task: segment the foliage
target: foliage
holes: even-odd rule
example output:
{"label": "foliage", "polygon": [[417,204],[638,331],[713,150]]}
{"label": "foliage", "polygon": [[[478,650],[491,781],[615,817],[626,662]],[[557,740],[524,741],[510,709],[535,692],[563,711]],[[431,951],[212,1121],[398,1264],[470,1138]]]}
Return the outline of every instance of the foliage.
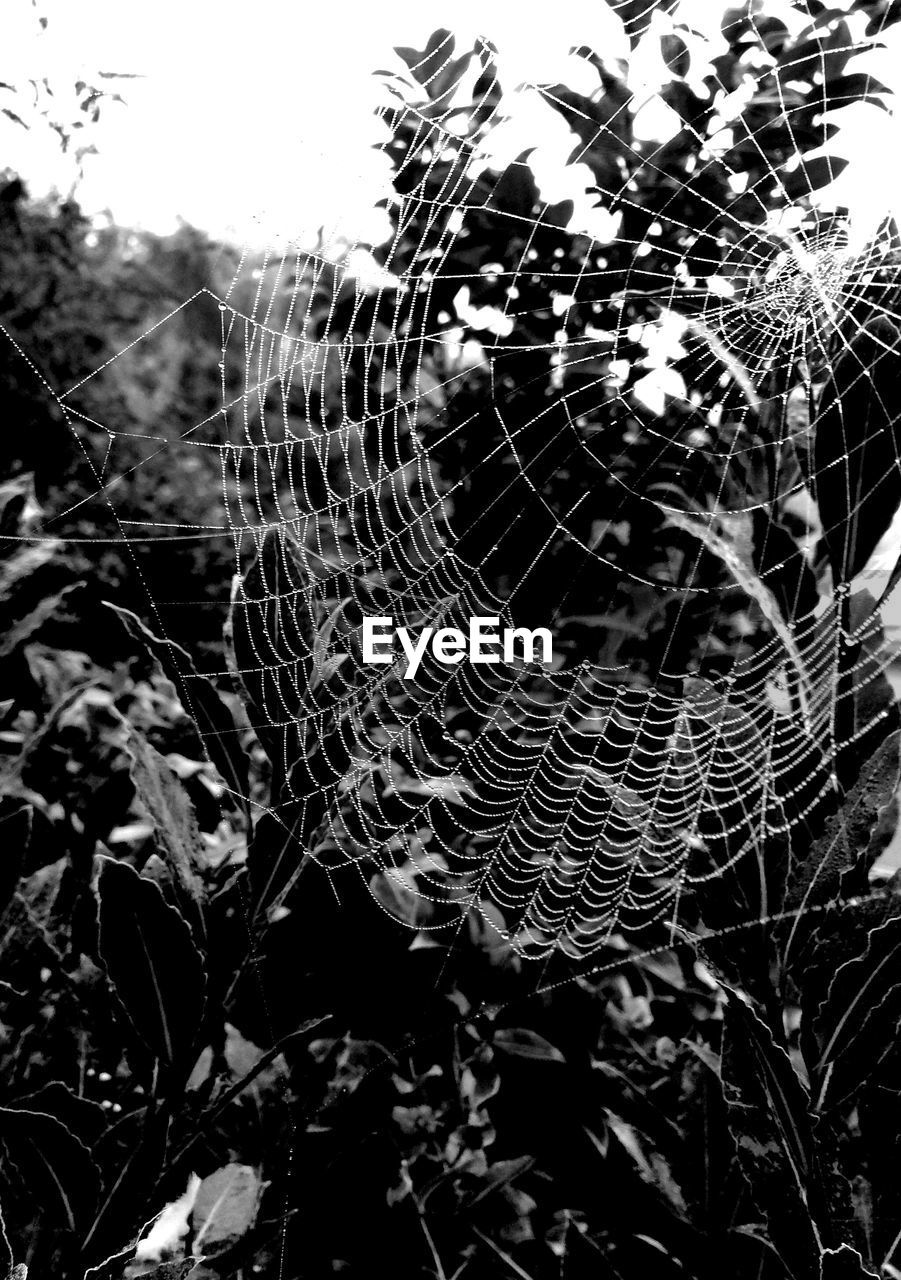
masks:
{"label": "foliage", "polygon": [[[878,729],[848,745],[843,798],[810,816],[797,837],[713,882],[682,945],[639,950],[614,937],[588,973],[560,954],[537,974],[500,938],[498,906],[489,902],[449,923],[388,872],[368,886],[354,868],[326,874],[316,772],[341,756],[340,724],[283,758],[258,712],[264,693],[242,654],[262,641],[236,614],[227,647],[216,607],[198,637],[176,609],[163,626],[138,586],[131,550],[118,543],[95,555],[73,539],[98,536],[98,511],[76,505],[96,493],[105,422],[131,422],[122,447],[139,464],[141,425],[166,419],[174,432],[202,419],[215,401],[220,350],[215,325],[186,323],[151,356],[90,380],[73,417],[46,389],[72,387],[208,277],[209,247],[188,231],[169,242],[89,230],[75,207],[39,208],[8,187],[0,243],[4,324],[39,367],[46,383],[7,345],[0,374],[12,456],[0,495],[0,704],[3,954],[1,1268],[26,1263],[33,1277],[325,1276],[548,1277],[842,1278],[897,1275],[901,935],[894,880],[868,893],[898,780],[897,718],[884,685]],[[672,622],[658,594],[573,574],[573,541],[561,538],[524,614],[559,580],[576,580],[567,642],[573,656],[628,657],[645,677],[658,669]],[[578,478],[529,442],[528,426],[548,391],[593,398],[606,361],[553,365],[553,286],[537,274],[519,300],[521,354],[503,361],[505,407],[543,468],[557,512],[568,511]],[[472,451],[493,454],[495,427],[480,414],[488,372],[478,360],[447,396],[450,354],[396,372],[399,389],[418,377],[439,423],[479,422],[478,432],[443,431],[442,477],[490,487],[511,481],[509,458],[479,469]],[[481,273],[471,306],[505,306],[503,275],[526,251],[524,236],[501,234],[479,202],[443,273]],[[135,464],[115,508],[137,522],[214,524],[217,492],[203,474],[178,474],[151,492]],[[675,72],[666,98],[690,125],[668,145],[668,210],[690,226],[699,200],[730,200],[715,170],[696,188],[685,177],[708,107]],[[232,554],[210,541],[167,552],[154,571],[215,606]],[[643,525],[627,510],[632,536],[582,529],[635,568],[672,564],[673,529]],[[406,61],[429,120],[469,60],[447,62],[444,34]],[[561,208],[547,215],[531,247],[565,279],[585,252]],[[529,169],[483,178],[483,199],[530,220],[539,200]],[[836,488],[826,552],[837,580],[859,555],[857,518]],[[244,590],[266,607],[274,574],[300,572],[276,535],[244,571]],[[589,103],[561,86],[554,94],[573,121],[612,122],[624,87],[604,68],[602,93]],[[638,164],[625,235],[651,239],[660,177]],[[198,673],[197,656],[233,648],[246,678],[240,689]],[[430,161],[398,119],[398,184],[423,177]],[[775,24],[769,42],[797,84],[806,46]],[[429,257],[413,260],[424,228],[407,226],[392,265],[426,278]],[[634,153],[627,134],[587,158],[598,177]],[[500,590],[535,548],[525,537],[490,569]],[[836,36],[834,79],[842,84],[841,8],[822,5],[816,19]],[[723,669],[754,642],[723,623],[718,633]],[[456,487],[454,517],[468,530],[485,493]],[[639,418],[632,408],[598,448],[619,457]],[[673,483],[639,447],[622,454],[647,483]],[[601,325],[621,286],[615,263],[587,324]],[[700,609],[679,624],[687,659],[711,621]],[[386,374],[376,361],[349,377],[350,405]],[[286,635],[322,620],[269,617],[262,639]],[[342,411],[327,395],[291,409],[306,421]],[[743,51],[738,27],[716,73],[727,84]],[[769,164],[790,146],[778,121],[764,128]],[[375,294],[360,309],[361,333],[382,322]],[[689,504],[718,478],[679,478]],[[289,774],[300,804],[291,822],[279,806]],[[617,592],[613,618],[597,618],[593,601]],[[314,322],[324,325],[326,300],[310,285]],[[892,514],[874,501],[866,535]],[[694,428],[675,417],[664,422],[674,439]],[[667,245],[650,244],[656,271],[665,268]],[[328,677],[310,661],[307,689]],[[683,573],[698,550],[680,542]],[[458,347],[485,337],[472,323]],[[428,74],[439,49],[445,80]],[[748,171],[765,161],[748,144]],[[455,315],[451,293],[433,304]],[[504,531],[480,528],[488,546]],[[750,606],[735,590],[733,615]],[[450,180],[437,165],[426,182]]]}

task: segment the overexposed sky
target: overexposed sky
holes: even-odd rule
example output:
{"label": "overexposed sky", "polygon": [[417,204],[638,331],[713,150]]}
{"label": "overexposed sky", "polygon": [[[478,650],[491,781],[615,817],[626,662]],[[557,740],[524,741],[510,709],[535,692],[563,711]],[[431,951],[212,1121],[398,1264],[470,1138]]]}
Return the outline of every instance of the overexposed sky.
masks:
{"label": "overexposed sky", "polygon": [[[0,26],[0,78],[46,75],[61,88],[74,80],[80,67],[136,74],[144,78],[124,85],[127,107],[106,106],[95,136],[99,154],[88,159],[78,197],[89,211],[109,207],[118,222],[168,231],[180,217],[214,232],[252,239],[274,233],[302,236],[322,225],[345,224],[366,240],[366,213],[381,189],[387,167],[373,149],[384,137],[373,112],[379,95],[372,71],[393,65],[392,48],[399,43],[422,47],[429,33],[452,15],[460,49],[480,31],[500,45],[507,79],[552,81],[566,74],[568,50],[581,42],[596,44],[615,55],[622,53],[622,34],[599,0],[569,0],[563,7],[535,6],[534,15],[514,0],[456,0],[452,6],[432,0],[396,0],[378,6],[358,0],[339,3],[287,3],[283,0],[161,1],[148,7],[107,0],[40,0],[49,25],[38,37],[30,0],[6,0]],[[38,191],[62,171],[54,138],[29,137],[7,124],[0,126],[3,163],[27,174]]]}
{"label": "overexposed sky", "polygon": [[[461,52],[479,33],[497,44],[503,84],[570,82],[586,68],[568,54],[575,45],[587,44],[612,61],[628,51],[621,25],[603,0],[561,0],[559,4],[526,5],[514,0],[411,0],[321,2],[278,0],[165,0],[139,5],[113,0],[17,0],[2,0],[0,7],[0,79],[21,84],[29,78],[48,78],[66,115],[66,89],[82,74],[93,83],[99,69],[138,77],[118,86],[127,103],[105,105],[92,139],[99,153],[86,158],[77,197],[90,214],[108,210],[117,222],[167,232],[185,219],[217,236],[257,246],[284,238],[311,241],[320,227],[349,240],[378,241],[387,232],[386,218],[371,209],[386,184],[387,162],[376,149],[386,136],[374,113],[380,90],[371,72],[392,66],[393,45],[421,46],[436,26],[453,25]],[[856,207],[859,225],[877,223],[889,209],[901,214],[901,134],[897,119],[869,105],[844,111],[843,148],[855,161],[835,195]],[[542,195],[552,201],[578,195],[579,182],[591,175],[563,172],[567,127],[536,93],[519,95],[516,118],[497,139],[509,159],[538,142],[533,162]],[[0,115],[0,163],[24,175],[35,193],[71,185],[76,168],[47,127],[25,131]],[[652,139],[667,131],[666,110],[654,94],[660,47],[648,40],[631,59],[630,83],[644,111],[635,123]],[[677,14],[714,43],[725,0],[682,0]],[[901,82],[901,43],[892,31],[887,52],[867,54],[867,67],[889,82]],[[765,11],[803,23],[784,0],[769,0]],[[45,14],[48,26],[41,32],[35,12]],[[707,54],[695,59],[702,75]]]}

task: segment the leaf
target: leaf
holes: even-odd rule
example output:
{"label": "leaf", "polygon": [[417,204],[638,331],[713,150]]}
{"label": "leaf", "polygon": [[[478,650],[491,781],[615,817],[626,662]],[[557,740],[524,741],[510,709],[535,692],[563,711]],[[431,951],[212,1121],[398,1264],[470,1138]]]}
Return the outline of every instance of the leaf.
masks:
{"label": "leaf", "polygon": [[235,799],[249,816],[247,797],[250,789],[247,756],[243,749],[233,716],[211,680],[198,673],[189,654],[175,643],[158,639],[132,612],[105,601],[106,607],[112,610],[124,628],[154,656],[182,697],[184,704],[194,720],[205,750]]}
{"label": "leaf", "polygon": [[26,853],[30,841],[33,812],[31,806],[14,797],[0,797],[0,919],[8,908],[24,870]]}
{"label": "leaf", "polygon": [[71,584],[57,593],[45,596],[35,608],[25,616],[16,620],[13,624],[5,629],[3,637],[0,641],[0,659],[6,659],[35,635],[49,618],[53,616],[66,596],[79,588],[81,584]]}
{"label": "leaf", "polygon": [[186,1280],[196,1268],[200,1259],[192,1256],[187,1258],[163,1262],[149,1271],[143,1269],[139,1272],[131,1271],[126,1273],[129,1277],[134,1276],[136,1280],[140,1277],[140,1280]]}
{"label": "leaf", "polygon": [[[258,1094],[276,1086],[287,1074],[287,1066],[284,1059],[281,1055],[271,1059],[269,1050],[264,1051],[248,1040],[230,1023],[225,1023],[225,1043],[223,1047],[223,1057],[234,1079],[258,1078]],[[271,1063],[267,1068],[265,1062]]]}
{"label": "leaf", "polygon": [[77,1137],[88,1146],[92,1145],[106,1128],[108,1123],[107,1113],[99,1104],[76,1094],[61,1081],[53,1080],[31,1093],[19,1096],[9,1102],[9,1107],[47,1114],[60,1121]]}
{"label": "leaf", "polygon": [[98,1191],[98,1178],[96,1166],[89,1150],[62,1122],[47,1114],[16,1108],[0,1107],[0,1138],[9,1159],[16,1167],[30,1193],[46,1212],[51,1212],[55,1209],[68,1229],[74,1232],[92,1210],[96,1202]]}
{"label": "leaf", "polygon": [[339,621],[344,616],[345,602],[341,601],[332,611],[318,629],[315,636],[312,651],[312,663],[315,680],[326,684],[349,656],[345,654],[337,654],[329,657],[329,647]]}
{"label": "leaf", "polygon": [[783,186],[790,199],[804,198],[835,181],[846,168],[849,162],[846,158],[833,155],[811,157],[802,157],[800,165],[794,170],[783,178]]}
{"label": "leaf", "polygon": [[[305,565],[291,538],[282,530],[270,529],[265,535],[256,558],[236,588],[229,617],[229,635],[240,682],[253,711],[256,732],[277,773],[273,783],[277,794],[285,772],[306,755],[297,726],[309,709],[308,701],[318,626],[312,607],[312,584]],[[302,791],[304,779],[295,784]]]}
{"label": "leaf", "polygon": [[467,916],[468,931],[472,944],[487,954],[490,964],[495,966],[505,964],[513,955],[505,919],[497,906],[490,901],[480,900],[469,912]]}
{"label": "leaf", "polygon": [[66,887],[71,883],[73,874],[69,857],[63,856],[53,863],[47,864],[20,881],[17,897],[25,907],[25,917],[32,928],[36,928],[45,943],[58,954],[70,927],[71,901]]}
{"label": "leaf", "polygon": [[2,1211],[0,1209],[0,1273],[6,1275],[8,1280],[13,1280],[14,1264],[14,1257],[8,1237],[6,1226]]}
{"label": "leaf", "polygon": [[739,1164],[751,1196],[768,1223],[770,1237],[792,1276],[813,1276],[820,1249],[810,1207],[816,1180],[811,1157],[812,1144],[807,1095],[785,1050],[774,1042],[771,1031],[741,999],[731,992],[725,1008],[721,1073],[730,1133],[734,1141]]}
{"label": "leaf", "polygon": [[500,1028],[494,1032],[493,1043],[496,1048],[512,1056],[536,1061],[565,1062],[563,1053],[540,1035],[528,1028]]}
{"label": "leaf", "polygon": [[130,773],[138,798],[152,820],[157,847],[165,857],[178,882],[197,903],[205,898],[204,887],[195,869],[201,864],[205,848],[191,801],[185,789],[162,755],[137,732],[131,730],[126,746],[131,762]]}
{"label": "leaf", "polygon": [[432,913],[432,904],[403,881],[398,874],[390,871],[375,874],[370,881],[370,891],[377,902],[394,918],[411,927],[417,927],[429,919]]}
{"label": "leaf", "polygon": [[870,930],[865,950],[839,967],[833,978],[822,1006],[813,1018],[812,1030],[820,1056],[811,1066],[814,1111],[821,1112],[849,1101],[897,1044],[897,1034],[901,1019],[901,917],[897,916]]}
{"label": "leaf", "polygon": [[536,1159],[532,1156],[527,1155],[497,1162],[491,1165],[486,1172],[481,1186],[470,1195],[464,1198],[461,1204],[467,1211],[493,1193],[511,1184],[514,1180],[534,1166]]}
{"label": "leaf", "polygon": [[[134,1242],[121,1251],[122,1221],[143,1222],[148,1190],[160,1184],[166,1165],[169,1121],[166,1107],[156,1104],[161,1092],[159,1082],[154,1092],[156,1096],[150,1104],[140,1105],[122,1115],[113,1123],[98,1150],[107,1171],[100,1207],[85,1240],[85,1246],[95,1258],[103,1252],[116,1254],[104,1266],[134,1254]],[[117,1268],[109,1280],[118,1280],[119,1272]]]}
{"label": "leaf", "polygon": [[539,194],[532,169],[528,162],[534,147],[523,152],[496,177],[492,175],[485,200],[485,207],[502,214],[510,214],[523,219],[530,218],[535,208],[540,206]]}
{"label": "leaf", "polygon": [[823,832],[813,843],[809,851],[792,871],[786,891],[785,909],[797,913],[783,952],[783,962],[787,961],[797,929],[806,907],[838,898],[842,880],[859,865],[866,865],[871,839],[886,808],[892,803],[899,782],[899,746],[901,735],[896,732],[884,739],[871,760],[864,764],[854,785],[846,795],[837,811],[827,820]]}
{"label": "leaf", "polygon": [[798,688],[803,710],[807,708],[811,698],[807,671],[793,632],[784,619],[776,597],[758,574],[753,562],[753,550],[749,531],[739,521],[726,521],[726,536],[719,534],[712,528],[712,516],[703,521],[679,512],[667,511],[666,522],[698,539],[710,553],[720,559],[744,593],[756,603],[780,640],[798,678]]}
{"label": "leaf", "polygon": [[65,713],[84,695],[88,684],[81,684],[68,690],[50,710],[40,725],[25,742],[16,758],[4,768],[0,767],[0,792],[14,794],[23,788],[22,780],[35,757],[56,730]]}
{"label": "leaf", "polygon": [[721,1079],[721,1058],[705,1042],[683,1039],[681,1044],[689,1051],[719,1080]]}
{"label": "leaf", "polygon": [[[764,507],[753,512],[753,560],[760,578],[767,583],[783,618],[790,622],[805,618],[815,612],[819,603],[819,591],[815,572],[799,549],[798,542],[791,532]],[[781,422],[776,430],[783,430]]]}
{"label": "leaf", "polygon": [[[420,51],[412,48],[397,46],[395,51],[407,65],[418,83],[427,89],[431,98],[435,98],[447,91],[444,82],[449,73],[453,76],[453,72],[463,64],[464,69],[469,60],[469,55],[461,59],[453,60],[455,49],[455,39],[451,32],[445,29],[439,29],[432,33],[424,50]],[[461,68],[457,73],[456,79],[462,72]]]}
{"label": "leaf", "polygon": [[686,1205],[681,1189],[675,1181],[668,1164],[660,1154],[648,1148],[634,1127],[608,1111],[607,1116],[607,1127],[634,1163],[642,1181],[656,1189],[680,1216],[686,1215]]}
{"label": "leaf", "polygon": [[445,776],[423,776],[416,778],[409,778],[397,784],[396,789],[399,794],[417,794],[436,797],[445,803],[467,805],[467,797],[476,796],[475,788],[468,780],[458,775],[447,775]]}
{"label": "leaf", "polygon": [[17,551],[15,555],[4,560],[0,560],[0,601],[5,602],[14,592],[21,582],[30,578],[34,575],[55,556],[61,544],[57,540],[48,538]]}
{"label": "leaf", "polygon": [[139,876],[129,865],[102,858],[99,880],[99,955],[131,1025],[157,1058],[169,1068],[185,1067],[203,1018],[205,981],[204,963],[192,940],[190,930],[178,911],[166,904],[157,885]]}
{"label": "leaf", "polygon": [[622,24],[633,46],[646,34],[653,11],[657,9],[664,13],[670,13],[674,10],[677,0],[660,0],[652,6],[645,0],[617,0],[614,9],[617,17]]}
{"label": "leaf", "polygon": [[878,95],[890,94],[891,90],[869,74],[858,72],[831,79],[822,86],[822,95],[818,91],[814,100],[817,111],[835,110],[857,102],[867,102],[887,110],[886,105]]}
{"label": "leaf", "polygon": [[898,410],[899,330],[889,321],[878,316],[852,337],[846,337],[821,396],[815,421],[811,479],[823,529],[823,540],[836,584],[849,582],[866,566],[901,502],[901,473],[896,462],[901,452],[901,417]]}
{"label": "leaf", "polygon": [[[265,1052],[255,1065],[248,1070],[246,1074],[212,1102],[204,1114],[204,1123],[209,1126],[237,1099],[246,1091],[253,1081],[262,1075],[277,1060],[288,1045],[302,1039],[329,1019],[329,1014],[306,1021],[294,1031],[283,1037],[271,1048]],[[178,1155],[183,1156],[194,1144],[201,1134],[197,1133],[180,1148]]]}
{"label": "leaf", "polygon": [[255,1168],[247,1165],[232,1163],[221,1168],[203,1180],[197,1194],[192,1217],[192,1224],[195,1232],[193,1244],[194,1249],[203,1248],[204,1254],[216,1253],[231,1247],[241,1239],[255,1223],[264,1184]]}
{"label": "leaf", "polygon": [[820,1261],[820,1280],[878,1280],[878,1274],[867,1267],[860,1255],[851,1245],[844,1243],[836,1248],[827,1248],[823,1250]]}

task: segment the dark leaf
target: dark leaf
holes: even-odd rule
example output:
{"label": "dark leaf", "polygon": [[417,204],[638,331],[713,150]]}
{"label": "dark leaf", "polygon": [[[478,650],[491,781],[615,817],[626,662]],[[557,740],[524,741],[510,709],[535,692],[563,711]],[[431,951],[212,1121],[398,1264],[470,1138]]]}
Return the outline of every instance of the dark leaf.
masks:
{"label": "dark leaf", "polygon": [[106,1112],[99,1104],[73,1093],[62,1081],[52,1081],[34,1092],[14,1099],[8,1104],[11,1108],[43,1113],[55,1117],[86,1145],[91,1146],[107,1125],[108,1119]]}
{"label": "dark leaf", "polygon": [[536,206],[540,205],[539,193],[532,170],[528,162],[530,150],[521,154],[495,179],[491,182],[485,202],[487,207],[501,213],[508,213],[524,220],[531,217]]}
{"label": "dark leaf", "polygon": [[397,47],[396,51],[410,69],[418,83],[426,87],[431,98],[439,96],[440,90],[439,86],[449,68],[455,65],[452,60],[455,49],[455,39],[449,30],[439,29],[432,33],[424,50],[418,50],[407,47]]}
{"label": "dark leaf", "polygon": [[875,318],[846,342],[835,361],[821,398],[816,418],[812,459],[813,485],[823,528],[823,542],[832,568],[834,583],[848,583],[863,569],[892,520],[901,500],[901,472],[898,462],[901,445],[901,415],[898,404],[899,332],[887,319]]}
{"label": "dark leaf", "polygon": [[772,518],[769,512],[761,510],[753,513],[754,536],[753,541],[753,564],[758,576],[767,586],[775,599],[783,618],[789,622],[811,615],[818,604],[819,596],[815,574],[800,550],[796,541],[785,527]]}
{"label": "dark leaf", "polygon": [[0,797],[0,918],[5,913],[14,895],[25,866],[25,859],[31,835],[32,817],[31,806],[14,797]]}
{"label": "dark leaf", "polygon": [[608,1112],[607,1121],[609,1131],[633,1162],[642,1181],[653,1188],[665,1199],[671,1209],[681,1216],[685,1215],[686,1207],[681,1189],[675,1181],[667,1161],[651,1145],[645,1136],[613,1113]]}
{"label": "dark leaf", "polygon": [[668,70],[675,76],[681,78],[688,74],[690,66],[690,53],[688,47],[677,33],[664,33],[660,35],[661,53],[664,62]]}
{"label": "dark leaf", "polygon": [[[167,1126],[165,1110],[154,1105],[138,1107],[120,1117],[94,1146],[94,1153],[107,1171],[99,1210],[85,1240],[85,1250],[94,1258],[121,1252],[123,1221],[144,1221],[136,1216],[146,1204],[148,1188],[155,1186],[163,1174],[167,1145]],[[119,1280],[120,1272],[118,1268],[108,1280]]]}
{"label": "dark leaf", "polygon": [[171,1068],[186,1066],[202,1020],[204,1007],[205,973],[202,959],[192,940],[190,930],[178,911],[166,904],[157,885],[139,876],[129,865],[102,858],[99,880],[99,955],[131,1024],[159,1060]]}
{"label": "dark leaf", "polygon": [[210,680],[198,672],[189,654],[177,644],[159,639],[132,613],[120,607],[107,603],[125,629],[152,653],[176,688],[195,722],[205,749],[236,802],[247,810],[247,797],[249,793],[248,762],[231,712]]}
{"label": "dark leaf", "polygon": [[196,870],[202,863],[205,848],[191,800],[178,778],[160,753],[139,734],[131,731],[126,748],[131,761],[130,772],[136,794],[153,822],[156,844],[172,870],[178,884],[198,903],[204,899],[204,888]]}
{"label": "dark leaf", "polygon": [[[217,1097],[204,1116],[204,1123],[210,1124],[237,1099],[243,1095],[254,1081],[263,1075],[281,1055],[284,1049],[290,1044],[304,1039],[311,1032],[327,1021],[330,1015],[307,1020],[301,1026],[278,1041],[276,1045],[267,1050],[247,1072],[221,1095]],[[182,1149],[182,1154],[194,1144],[191,1138]]]}
{"label": "dark leaf", "polygon": [[529,1155],[497,1162],[489,1167],[483,1180],[483,1184],[472,1194],[464,1199],[463,1205],[468,1210],[491,1194],[511,1184],[514,1180],[534,1166],[535,1158]]}
{"label": "dark leaf", "polygon": [[777,55],[785,44],[789,34],[786,25],[777,18],[767,18],[755,15],[754,30],[762,45],[769,54]]}
{"label": "dark leaf", "polygon": [[4,1217],[0,1209],[0,1274],[6,1275],[8,1280],[12,1280],[11,1274],[13,1270],[13,1253],[8,1237]]}
{"label": "dark leaf", "polygon": [[810,159],[802,158],[799,167],[783,177],[783,185],[787,194],[790,199],[801,199],[830,184],[838,178],[849,163],[846,158],[835,156],[818,156]]}
{"label": "dark leaf", "polygon": [[493,1043],[496,1048],[512,1056],[539,1061],[566,1062],[562,1052],[537,1033],[527,1028],[500,1028],[494,1032]]}
{"label": "dark leaf", "polygon": [[822,1280],[877,1280],[878,1273],[869,1269],[859,1254],[851,1245],[843,1244],[836,1248],[828,1248],[823,1251],[820,1264],[820,1276]]}
{"label": "dark leaf", "polygon": [[[281,530],[268,530],[256,559],[244,577],[230,614],[230,633],[237,669],[254,713],[254,727],[275,768],[285,769],[302,755],[301,745],[291,723],[303,713],[312,673],[317,627],[310,605],[311,584],[307,571],[290,538]],[[273,721],[288,722],[285,730],[270,726]]]}
{"label": "dark leaf", "polygon": [[880,98],[873,95],[889,94],[890,90],[873,77],[864,73],[854,73],[831,80],[815,93],[814,100],[818,110],[834,110],[858,101],[868,101],[884,106]]}
{"label": "dark leaf", "polygon": [[311,864],[304,856],[303,836],[307,826],[304,810],[290,825],[282,819],[280,814],[264,813],[256,823],[248,852],[248,869],[255,911],[263,912],[296,885],[302,873]]}
{"label": "dark leaf", "polygon": [[98,1189],[97,1171],[89,1149],[57,1119],[47,1114],[5,1107],[0,1109],[0,1137],[9,1159],[16,1167],[24,1184],[45,1212],[55,1212],[69,1230],[75,1230],[95,1206]]}
{"label": "dark leaf", "polygon": [[901,917],[894,917],[870,931],[865,951],[839,967],[828,989],[826,1000],[813,1019],[813,1032],[820,1056],[811,1065],[813,1107],[820,1112],[848,1101],[896,1046],[898,1028],[901,1023]]}
{"label": "dark leaf", "polygon": [[70,892],[73,876],[70,860],[65,856],[54,862],[41,867],[20,882],[17,898],[25,905],[25,914],[30,926],[35,927],[48,945],[58,951],[70,926],[71,900]]}
{"label": "dark leaf", "polygon": [[408,926],[417,927],[431,916],[431,903],[401,881],[398,876],[389,872],[374,874],[370,882],[370,889],[376,901],[392,916]]}
{"label": "dark leaf", "polygon": [[[855,51],[855,46],[848,24],[833,7],[824,5],[812,23],[798,34],[779,59],[781,79],[788,81],[804,79],[813,84],[813,77],[820,77],[827,82],[840,76],[846,63]],[[815,12],[813,5],[807,5],[806,12]]]}
{"label": "dark leaf", "polygon": [[0,768],[0,791],[11,795],[17,793],[23,786],[22,780],[33,760],[56,731],[59,722],[70,706],[81,698],[87,686],[86,682],[69,689],[49,711],[42,722],[26,741],[17,757],[4,768]]}
{"label": "dark leaf", "polygon": [[[899,736],[897,732],[884,739],[872,759],[864,764],[854,785],[844,798],[838,810],[827,820],[824,830],[793,869],[786,892],[785,908],[802,913],[806,907],[838,898],[841,887],[841,881],[861,863],[866,864],[871,839],[886,808],[892,803],[899,782]],[[789,949],[794,931],[792,927],[786,953]]]}
{"label": "dark leaf", "polygon": [[820,1252],[811,1210],[814,1182],[807,1094],[785,1050],[775,1043],[771,1031],[739,997],[732,994],[727,1002],[723,1033],[722,1078],[729,1128],[735,1144],[739,1164],[753,1200],[767,1221],[771,1239],[792,1276],[815,1277]]}

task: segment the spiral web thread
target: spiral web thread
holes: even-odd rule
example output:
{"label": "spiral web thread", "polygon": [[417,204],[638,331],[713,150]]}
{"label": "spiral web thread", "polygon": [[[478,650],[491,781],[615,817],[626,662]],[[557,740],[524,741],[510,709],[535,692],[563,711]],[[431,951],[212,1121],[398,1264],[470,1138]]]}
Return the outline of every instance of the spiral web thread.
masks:
{"label": "spiral web thread", "polygon": [[[876,610],[849,610],[853,584],[827,579],[813,602],[801,598],[818,533],[816,460],[809,445],[837,362],[860,373],[842,386],[880,391],[853,338],[874,313],[876,347],[894,350],[898,259],[889,223],[861,246],[844,220],[814,210],[801,158],[790,195],[755,132],[782,116],[792,130],[791,63],[776,76],[755,4],[731,17],[748,24],[746,101],[762,89],[770,102],[762,124],[730,121],[744,148],[733,167],[728,139],[697,136],[699,161],[685,179],[667,179],[654,142],[629,148],[618,125],[637,108],[629,94],[603,124],[580,119],[570,165],[590,160],[609,135],[632,164],[593,193],[606,222],[587,235],[544,204],[523,220],[500,181],[528,170],[527,157],[495,170],[497,133],[516,94],[497,85],[491,48],[480,42],[470,63],[481,118],[462,123],[453,41],[441,41],[389,86],[385,147],[394,164],[393,238],[370,257],[366,245],[273,251],[260,263],[243,260],[228,293],[201,292],[184,305],[214,305],[221,330],[221,406],[205,421],[144,441],[140,467],[171,469],[196,450],[218,458],[225,531],[236,551],[231,620],[237,669],[255,711],[255,725],[284,778],[274,815],[291,835],[290,858],[298,867],[306,849],[332,875],[351,865],[368,879],[378,903],[418,929],[441,928],[475,905],[524,954],[593,953],[616,933],[635,935],[678,916],[681,904],[699,887],[791,831],[838,787],[836,743],[860,738],[873,726],[855,708],[892,658]],[[530,661],[445,665],[426,655],[414,681],[403,681],[404,654],[388,667],[362,663],[361,617],[388,614],[399,628],[460,627],[476,615],[522,625],[521,602],[537,581],[548,607],[529,623],[554,629],[564,653],[551,670]],[[473,216],[508,228],[525,246],[514,264],[475,262],[453,289],[490,280],[507,298],[481,315],[463,294],[454,317],[443,303],[456,252]],[[541,572],[563,542],[605,592],[582,631],[564,580],[553,597]],[[652,213],[667,242],[621,237],[614,220],[632,207],[636,175],[666,191]],[[553,342],[533,342],[516,297],[526,284],[549,288],[559,289]],[[634,43],[679,30],[679,6],[614,7]],[[134,464],[134,434],[104,422],[110,440],[101,491],[115,509],[115,476]],[[678,548],[666,562],[627,551],[641,510]],[[748,546],[760,515],[794,531],[763,564],[752,565]],[[544,396],[522,413],[523,387],[505,385],[505,367],[526,352]],[[623,586],[649,605],[644,617],[617,623],[633,649],[609,647]],[[575,250],[543,260],[534,248],[547,228]],[[734,178],[730,205],[705,194],[706,173]],[[820,68],[847,47],[823,24]],[[687,647],[674,642],[690,610],[707,610]],[[585,483],[557,494],[551,469],[563,460],[567,481],[584,473]],[[637,661],[645,627],[658,638],[655,663]],[[755,150],[762,175],[741,189],[748,148]],[[84,384],[61,397],[75,424]],[[489,442],[473,462],[465,449],[480,436]],[[620,451],[594,443],[619,431]],[[554,107],[556,89],[530,87]],[[848,421],[846,459],[859,424]]]}

